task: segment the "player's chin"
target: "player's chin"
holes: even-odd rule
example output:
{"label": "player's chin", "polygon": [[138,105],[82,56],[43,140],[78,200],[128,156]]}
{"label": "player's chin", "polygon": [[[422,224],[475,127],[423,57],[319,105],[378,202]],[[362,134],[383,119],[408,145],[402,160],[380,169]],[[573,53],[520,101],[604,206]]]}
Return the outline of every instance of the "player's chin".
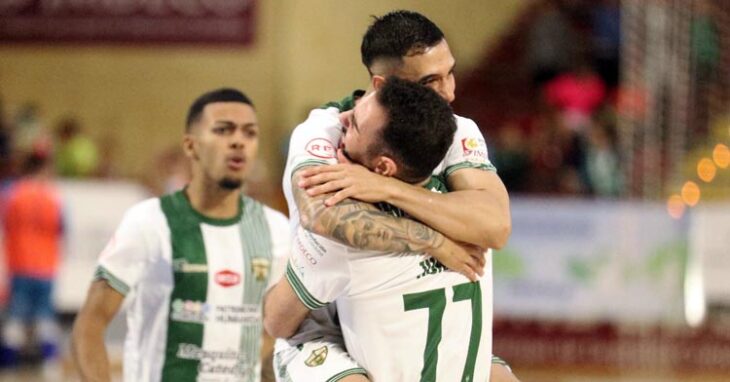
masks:
{"label": "player's chin", "polygon": [[221,179],[218,183],[221,188],[228,190],[235,190],[240,188],[243,184],[244,180],[244,176],[226,176]]}

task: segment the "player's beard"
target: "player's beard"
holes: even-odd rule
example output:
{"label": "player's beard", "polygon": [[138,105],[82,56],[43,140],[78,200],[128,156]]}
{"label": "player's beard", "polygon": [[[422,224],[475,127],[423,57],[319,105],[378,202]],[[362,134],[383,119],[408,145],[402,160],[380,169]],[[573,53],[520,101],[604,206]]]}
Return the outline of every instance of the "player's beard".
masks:
{"label": "player's beard", "polygon": [[234,179],[226,177],[225,177],[219,181],[218,184],[222,189],[229,190],[235,190],[240,188],[243,184],[243,180],[241,179]]}

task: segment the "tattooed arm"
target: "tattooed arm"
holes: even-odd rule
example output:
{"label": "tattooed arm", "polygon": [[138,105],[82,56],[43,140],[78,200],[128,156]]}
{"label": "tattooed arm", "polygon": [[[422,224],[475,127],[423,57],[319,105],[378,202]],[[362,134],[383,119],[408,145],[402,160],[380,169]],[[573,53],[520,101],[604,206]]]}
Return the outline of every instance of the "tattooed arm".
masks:
{"label": "tattooed arm", "polygon": [[292,189],[295,202],[299,210],[302,227],[312,232],[355,248],[386,252],[425,252],[435,257],[449,268],[463,274],[472,280],[483,274],[484,257],[481,249],[471,246],[457,244],[437,231],[419,222],[405,218],[398,218],[381,211],[373,205],[349,199],[330,207],[326,206],[324,202],[332,194],[325,194],[312,197],[297,185],[301,174],[297,170],[292,179]]}

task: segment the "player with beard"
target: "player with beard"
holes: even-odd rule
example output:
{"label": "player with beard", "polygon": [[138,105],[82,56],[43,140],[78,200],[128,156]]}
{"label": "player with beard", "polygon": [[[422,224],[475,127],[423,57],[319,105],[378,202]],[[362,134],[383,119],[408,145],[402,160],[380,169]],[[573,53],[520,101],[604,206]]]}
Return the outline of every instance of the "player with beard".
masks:
{"label": "player with beard", "polygon": [[239,90],[223,88],[201,95],[189,109],[182,149],[192,165],[192,181],[184,188],[174,193],[140,202],[128,211],[100,258],[95,278],[73,328],[72,351],[83,380],[110,381],[109,363],[104,342],[104,332],[126,299],[128,328],[124,353],[124,380],[130,382],[163,381],[244,381],[255,382],[260,380],[261,302],[270,280],[278,280],[289,252],[288,220],[282,215],[243,195],[241,189],[257,156],[260,129],[252,102]]}

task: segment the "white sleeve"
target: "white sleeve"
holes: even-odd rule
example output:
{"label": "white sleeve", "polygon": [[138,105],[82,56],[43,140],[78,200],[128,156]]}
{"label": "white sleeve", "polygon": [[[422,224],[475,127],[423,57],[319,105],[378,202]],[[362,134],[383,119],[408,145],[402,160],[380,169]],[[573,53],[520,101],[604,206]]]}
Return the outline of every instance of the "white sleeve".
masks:
{"label": "white sleeve", "polygon": [[452,144],[447,153],[444,159],[443,168],[443,175],[447,177],[455,171],[464,168],[476,168],[491,171],[496,171],[496,169],[489,159],[488,154],[487,146],[484,138],[475,122],[469,119],[458,116],[454,116],[457,120],[457,129]]}
{"label": "white sleeve", "polygon": [[292,254],[286,269],[286,278],[303,304],[312,310],[323,307],[347,291],[350,279],[350,270],[346,254],[346,248],[340,244],[314,234],[299,227],[295,236],[292,250]]}
{"label": "white sleeve", "polygon": [[97,270],[94,279],[105,279],[112,288],[124,295],[128,294],[131,289],[135,287],[153,257],[161,255],[159,245],[155,245],[155,229],[161,224],[167,224],[160,207],[159,198],[144,201],[130,208],[125,214],[119,226],[101,254],[99,258]]}
{"label": "white sleeve", "polygon": [[272,259],[269,280],[267,290],[278,282],[281,277],[284,273],[291,249],[291,242],[289,226],[289,221],[283,214],[268,207],[264,207],[264,211],[269,227],[271,238]]}
{"label": "white sleeve", "polygon": [[338,110],[334,107],[326,109],[316,109],[310,112],[309,118],[294,129],[290,138],[285,177],[291,178],[296,170],[307,165],[318,164],[337,164],[336,153],[342,134]]}

